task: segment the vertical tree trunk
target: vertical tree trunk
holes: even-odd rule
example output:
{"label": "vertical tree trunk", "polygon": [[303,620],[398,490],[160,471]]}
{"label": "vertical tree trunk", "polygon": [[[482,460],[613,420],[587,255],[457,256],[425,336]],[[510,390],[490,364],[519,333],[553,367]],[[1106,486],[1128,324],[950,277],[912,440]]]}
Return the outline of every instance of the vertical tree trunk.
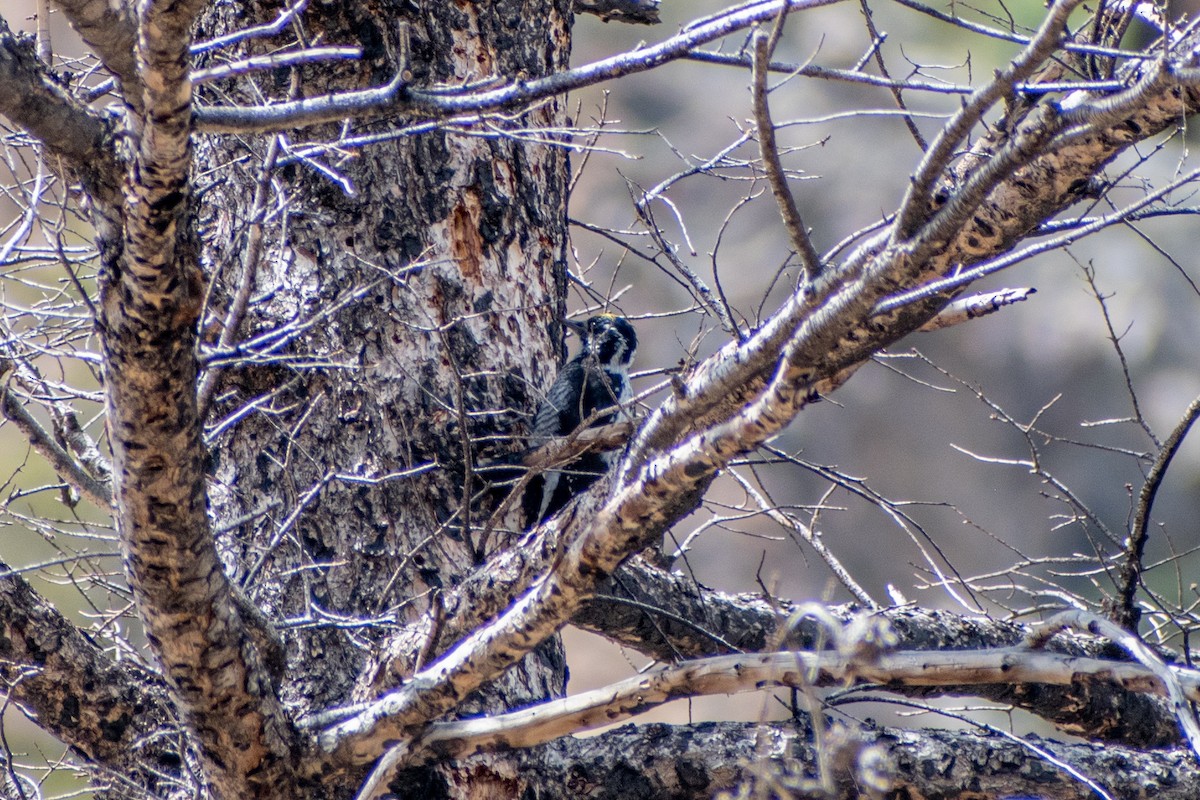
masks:
{"label": "vertical tree trunk", "polygon": [[[280,149],[277,184],[266,195],[267,219],[250,312],[237,341],[294,331],[281,347],[247,346],[217,383],[209,423],[213,431],[210,495],[228,571],[272,618],[296,621],[285,629],[290,701],[314,711],[349,700],[366,653],[396,624],[436,611],[440,588],[451,586],[506,538],[500,530],[486,537],[480,508],[463,502],[482,485],[471,469],[481,459],[521,445],[513,439],[556,371],[565,284],[566,150],[528,139],[435,132],[386,140],[344,160],[335,149],[314,156],[352,184],[353,192]],[[311,4],[300,25],[307,41],[362,46],[362,62],[303,67],[304,94],[387,82],[397,69],[407,68],[416,83],[454,86],[496,76],[509,80],[544,75],[567,66],[571,19],[566,0],[416,3],[395,1],[372,7],[361,3]],[[220,275],[207,333],[214,337],[251,251],[255,188],[269,142],[226,139],[197,147],[209,278]],[[524,663],[490,705],[504,705],[561,692],[565,672],[557,642]],[[561,127],[564,101],[556,99],[524,115],[526,129]],[[206,20],[200,39],[249,24],[226,6]],[[398,23],[408,23],[410,63],[401,65]],[[352,132],[367,133],[402,127],[407,121],[391,119]],[[278,10],[254,6],[257,22],[273,19]],[[335,139],[340,130],[333,126],[310,137]],[[275,83],[286,98],[289,75]]]}

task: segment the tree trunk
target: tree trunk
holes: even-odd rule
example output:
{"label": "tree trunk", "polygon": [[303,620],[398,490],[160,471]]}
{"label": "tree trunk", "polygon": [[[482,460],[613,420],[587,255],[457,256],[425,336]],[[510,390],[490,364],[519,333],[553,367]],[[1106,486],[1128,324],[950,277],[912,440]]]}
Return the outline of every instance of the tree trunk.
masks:
{"label": "tree trunk", "polygon": [[[455,586],[484,556],[509,541],[512,530],[488,526],[489,498],[475,470],[481,462],[522,446],[518,436],[560,361],[566,270],[566,151],[531,138],[467,136],[436,131],[380,143],[368,156],[339,160],[337,152],[317,154],[345,183],[296,164],[265,139],[211,139],[198,146],[206,266],[218,293],[206,331],[214,340],[246,268],[254,270],[251,310],[234,341],[247,341],[215,384],[208,422],[212,457],[210,495],[226,569],[256,605],[285,626],[288,701],[304,713],[371,697],[379,687],[353,685],[367,655],[395,626],[438,611],[442,589]],[[402,1],[371,10],[357,3],[316,6],[306,13],[309,40],[358,44],[381,83],[402,67],[423,83],[457,85],[490,75],[538,77],[566,67],[570,40],[569,2],[427,3],[419,13]],[[463,711],[493,710],[562,693],[566,671],[559,642],[552,641]],[[337,66],[312,66],[305,71],[304,94],[348,88]],[[275,158],[282,208],[255,206],[262,164]],[[525,114],[528,128],[561,128],[564,101],[558,98]],[[203,26],[199,39],[250,23],[219,8]],[[436,653],[416,649],[410,659],[428,663]],[[409,64],[398,64],[404,37],[408,39]],[[255,7],[261,22],[274,18],[274,10]],[[257,236],[263,239],[256,265],[252,251]]]}

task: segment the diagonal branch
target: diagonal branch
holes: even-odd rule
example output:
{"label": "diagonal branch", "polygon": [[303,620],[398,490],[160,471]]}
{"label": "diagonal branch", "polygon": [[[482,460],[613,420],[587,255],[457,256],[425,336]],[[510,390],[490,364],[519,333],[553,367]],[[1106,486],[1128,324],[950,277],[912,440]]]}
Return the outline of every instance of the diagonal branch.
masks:
{"label": "diagonal branch", "polygon": [[137,114],[142,111],[142,81],[138,72],[135,54],[137,35],[136,23],[133,14],[134,3],[103,0],[54,0],[54,5],[61,10],[72,26],[104,66],[121,84],[123,98]]}
{"label": "diagonal branch", "polygon": [[28,410],[15,395],[10,386],[0,386],[0,413],[18,427],[34,449],[48,461],[57,474],[100,509],[108,511],[113,503],[111,487],[87,472],[71,454],[67,452]]}
{"label": "diagonal branch", "polygon": [[[940,232],[941,240],[922,236],[917,253],[904,246],[889,246],[890,229],[863,243],[837,270],[832,269],[813,287],[817,300],[793,297],[751,339],[743,343],[730,343],[697,367],[682,391],[666,399],[650,418],[631,446],[630,461],[638,461],[676,441],[687,430],[703,426],[708,419],[725,417],[761,391],[785,343],[809,313],[810,306],[860,280],[867,270],[909,272],[908,278],[893,272],[900,290],[890,293],[895,298],[939,279],[951,280],[960,290],[971,277],[969,265],[999,258],[1040,224],[1077,199],[1080,188],[1129,145],[1176,124],[1200,104],[1196,88],[1185,83],[1176,83],[1142,95],[1143,102],[1127,119],[1107,127],[1077,129],[1071,139],[1033,159],[1016,173],[1006,176],[982,201],[950,217],[959,228]],[[822,374],[831,363],[844,365],[859,360],[874,349],[926,323],[955,292],[931,296],[913,294],[915,301],[878,307],[869,325],[846,332],[848,336],[823,352],[813,349]],[[967,180],[975,168],[1009,146],[1009,133],[996,130],[973,145],[971,158],[955,166],[956,177]],[[1195,32],[1170,43],[1172,53],[1187,54],[1198,38]]]}
{"label": "diagonal branch", "polygon": [[[114,662],[92,639],[73,625],[5,565],[0,562],[0,677],[5,681],[7,695],[36,717],[40,726],[87,757],[94,764],[123,775],[156,794],[155,787],[165,780],[183,780],[167,765],[180,763],[182,754],[173,751],[172,737],[162,736],[163,726],[174,726],[175,713],[161,677],[131,661]],[[24,680],[13,681],[14,674],[25,670]]]}
{"label": "diagonal branch", "polygon": [[767,80],[770,57],[785,17],[781,15],[773,32],[758,31],[753,35],[754,59],[752,94],[755,120],[764,168],[792,247],[797,254],[805,282],[810,281],[818,275],[821,267],[820,257],[813,245],[787,181],[786,173],[781,160],[769,109]]}
{"label": "diagonal branch", "polygon": [[61,157],[82,174],[102,197],[115,198],[120,171],[110,146],[112,132],[104,119],[71,96],[50,75],[47,67],[37,58],[33,38],[14,35],[4,20],[0,17],[0,113],[43,143],[51,153]]}

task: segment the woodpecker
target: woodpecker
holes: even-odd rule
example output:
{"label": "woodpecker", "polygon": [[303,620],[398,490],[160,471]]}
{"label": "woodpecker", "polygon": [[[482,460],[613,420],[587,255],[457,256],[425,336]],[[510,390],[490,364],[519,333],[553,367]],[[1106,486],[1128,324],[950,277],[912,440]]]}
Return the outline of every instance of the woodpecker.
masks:
{"label": "woodpecker", "polygon": [[[627,319],[609,313],[591,317],[584,323],[566,322],[581,338],[581,350],[561,370],[535,414],[530,444],[534,449],[555,438],[569,435],[594,414],[613,408],[611,413],[601,414],[589,423],[595,427],[613,422],[619,406],[628,402],[631,396],[629,369],[637,350],[637,334]],[[571,499],[584,491],[606,472],[616,458],[616,452],[600,453],[589,452],[561,468],[547,471],[531,480],[523,497],[527,523],[531,528],[561,510]]]}

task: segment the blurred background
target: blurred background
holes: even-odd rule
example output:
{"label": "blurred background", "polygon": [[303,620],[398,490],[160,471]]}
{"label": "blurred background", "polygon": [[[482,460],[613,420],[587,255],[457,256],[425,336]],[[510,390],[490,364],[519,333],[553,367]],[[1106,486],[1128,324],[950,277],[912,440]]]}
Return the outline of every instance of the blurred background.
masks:
{"label": "blurred background", "polygon": [[[1200,391],[1198,223],[1185,214],[1120,226],[1019,265],[972,288],[1036,287],[1031,299],[980,321],[905,339],[827,399],[808,408],[771,446],[806,463],[838,472],[891,502],[892,515],[832,483],[818,471],[765,454],[740,471],[798,519],[813,527],[866,591],[880,603],[902,602],[1027,619],[1111,589],[1104,561],[1125,534],[1154,444],[1133,418],[1136,406],[1157,438],[1165,438]],[[634,204],[645,192],[669,182],[646,207],[680,260],[726,298],[736,317],[752,328],[772,313],[794,287],[797,275],[775,203],[755,161],[758,145],[749,138],[704,172],[670,180],[708,162],[752,129],[748,69],[681,61],[577,93],[569,99],[580,148],[573,153],[572,312],[584,317],[603,305],[635,319],[640,337],[638,390],[662,387],[666,373],[711,354],[729,339],[713,317],[696,312],[693,298],[638,218]],[[821,253],[895,210],[922,153],[886,90],[858,84],[774,74],[770,102],[800,210]],[[0,480],[6,481],[0,559],[14,568],[77,559],[28,574],[35,587],[86,625],[118,625],[125,600],[118,584],[90,607],[73,585],[73,569],[120,571],[116,545],[85,502],[74,517],[52,490],[27,494],[56,480],[11,425],[0,427]],[[699,510],[673,532],[688,549],[675,566],[713,589],[838,602],[852,599],[806,544],[759,512],[738,482],[722,477]],[[1017,52],[1017,45],[973,34],[894,3],[871,8],[880,53],[893,77],[976,87]],[[1188,608],[1196,601],[1200,442],[1187,441],[1176,459],[1156,503],[1147,581],[1173,604]],[[879,74],[862,5],[844,3],[791,16],[775,59]],[[577,17],[573,63],[579,65],[669,37],[690,21],[729,5],[715,0],[664,0],[661,25],[647,28]],[[1105,213],[1195,167],[1186,128],[1128,154],[1107,170],[1116,187],[1091,213]],[[645,658],[578,631],[566,631],[573,692],[605,684],[645,666]],[[746,697],[674,703],[643,719],[677,721],[785,715],[776,698]],[[1032,0],[944,4],[937,10],[1023,33],[1040,23],[1045,7]],[[962,95],[909,91],[904,96],[919,131],[930,140]],[[11,713],[2,715],[13,750],[53,762],[62,748]],[[14,28],[34,29],[35,4],[3,0],[3,14]],[[56,53],[78,47],[60,18],[49,17]],[[4,301],[20,304],[21,281],[8,275]],[[1154,35],[1137,22],[1126,42],[1132,47]],[[20,217],[17,205],[0,199],[0,222]],[[99,405],[83,403],[80,411],[95,431]],[[940,576],[970,580],[976,591],[942,585]],[[87,383],[89,366],[84,358],[68,378]],[[737,54],[745,39],[735,34],[720,47]],[[1019,730],[1025,723],[997,713],[992,720]],[[1170,198],[1184,208],[1192,204],[1185,189]],[[37,524],[66,516],[64,526]],[[50,783],[48,796],[70,786]],[[644,401],[652,409],[663,389]]]}
{"label": "blurred background", "polygon": [[[1112,589],[1103,567],[1127,529],[1154,443],[1134,418],[1136,405],[1156,437],[1165,439],[1200,389],[1197,221],[1182,215],[1118,226],[973,285],[971,291],[1023,286],[1038,290],[1028,301],[950,330],[909,336],[824,401],[806,409],[773,447],[863,482],[911,520],[905,525],[815,473],[791,464],[764,464],[753,471],[777,503],[812,526],[865,590],[881,603],[902,602],[1027,619]],[[574,95],[580,127],[608,121],[597,152],[572,157],[581,172],[570,202],[572,219],[614,231],[641,254],[659,255],[633,205],[646,190],[712,159],[753,128],[749,69],[680,61]],[[896,209],[922,153],[885,88],[772,73],[771,111],[800,211],[821,253]],[[673,182],[648,208],[681,260],[713,288],[719,283],[735,313],[751,326],[774,311],[796,282],[787,236],[761,170],[733,166],[759,157],[753,139],[730,152],[725,166]],[[809,548],[761,514],[738,483],[723,477],[709,494],[706,508],[676,528],[675,539],[690,541],[686,558],[675,565],[708,587],[733,592],[771,591],[782,597],[843,602],[853,599]],[[712,352],[728,340],[714,319],[684,312],[694,301],[664,257],[652,263],[579,224],[572,229],[576,272],[639,323],[638,367],[651,373]],[[882,56],[892,77],[977,86],[1016,55],[1017,45],[971,34],[899,4],[871,5]],[[1186,608],[1196,601],[1200,441],[1187,441],[1177,456],[1156,503],[1147,581],[1173,603]],[[845,3],[790,16],[775,60],[878,74],[862,5]],[[1066,214],[1104,214],[1195,167],[1186,127],[1111,164],[1105,177],[1115,185],[1104,202]],[[577,17],[574,63],[584,63],[661,38],[727,3],[665,3],[662,25],[652,30]],[[938,11],[1026,34],[1045,16],[1042,3],[933,4]],[[571,632],[573,691],[610,682],[614,663],[643,664],[637,655],[600,658],[579,647],[612,648],[595,637]],[[660,713],[672,720],[781,713],[781,705],[744,699],[683,702]],[[908,91],[903,96],[922,135],[929,141],[960,102],[958,95]],[[941,587],[933,563],[945,578],[969,579],[986,593]],[[1127,48],[1149,41],[1156,32],[1138,21],[1126,37]],[[737,54],[746,39],[732,35],[720,49]],[[1183,208],[1195,204],[1186,188],[1170,199]],[[1128,369],[1128,383],[1108,327],[1117,335]],[[1065,498],[1066,492],[1095,516],[1090,523]],[[661,385],[663,374],[651,374],[637,388]],[[590,308],[584,292],[576,292],[574,309]],[[1031,441],[1043,475],[1031,472]],[[1001,715],[997,724],[1023,726]]]}

